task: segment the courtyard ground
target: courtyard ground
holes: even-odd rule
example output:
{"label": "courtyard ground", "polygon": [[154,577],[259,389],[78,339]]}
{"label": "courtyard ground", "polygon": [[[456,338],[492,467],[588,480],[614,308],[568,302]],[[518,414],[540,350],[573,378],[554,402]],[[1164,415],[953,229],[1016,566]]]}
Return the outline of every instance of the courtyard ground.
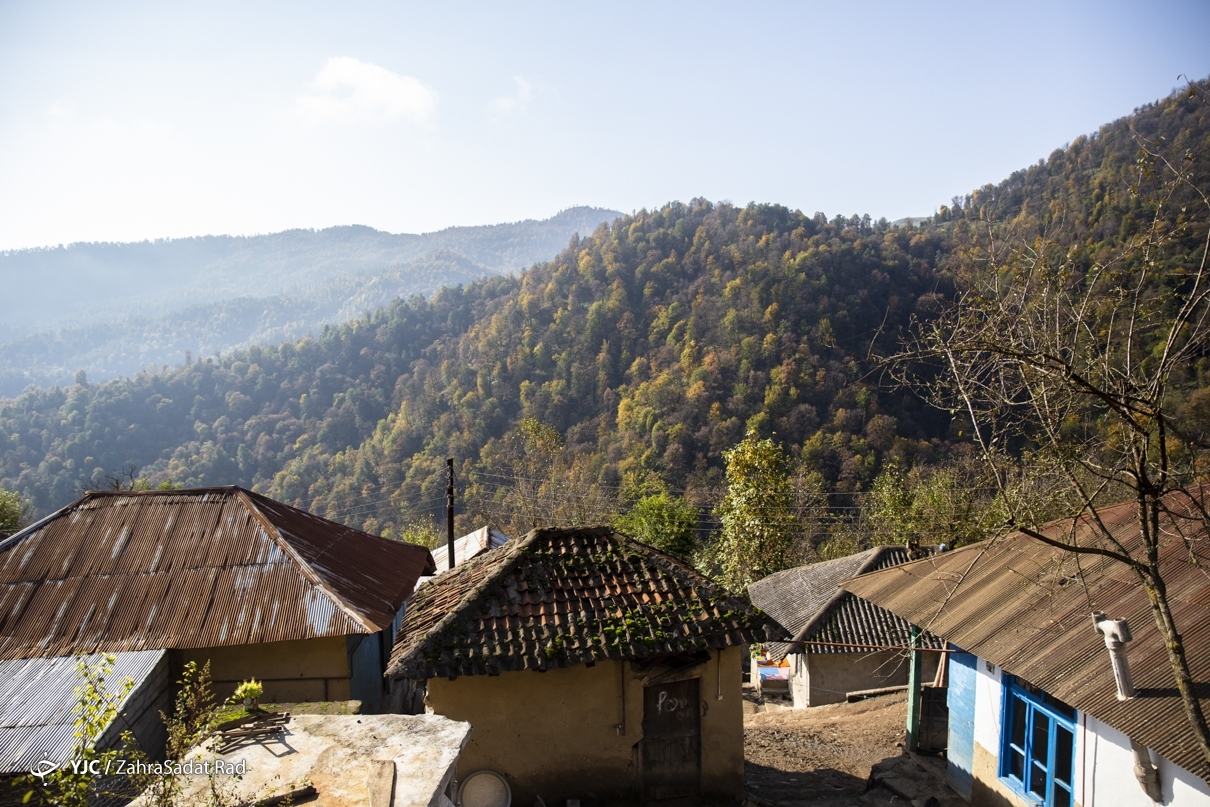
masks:
{"label": "courtyard ground", "polygon": [[[943,759],[913,758],[902,754],[907,701],[903,693],[859,701],[798,710],[779,708],[777,704],[758,705],[753,695],[745,693],[745,773],[747,801],[756,807],[787,805],[794,807],[845,807],[916,803],[923,806],[935,797],[940,807],[966,804],[935,776],[944,771]],[[883,786],[867,789],[872,769],[878,764]],[[932,767],[932,778],[923,768]]]}

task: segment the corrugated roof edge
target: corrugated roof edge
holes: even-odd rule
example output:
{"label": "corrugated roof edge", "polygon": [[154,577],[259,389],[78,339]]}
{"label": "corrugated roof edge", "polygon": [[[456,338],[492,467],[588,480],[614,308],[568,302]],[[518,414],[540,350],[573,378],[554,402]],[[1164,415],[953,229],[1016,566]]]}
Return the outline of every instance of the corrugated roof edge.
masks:
{"label": "corrugated roof edge", "polygon": [[308,579],[318,589],[338,608],[354,621],[363,627],[367,634],[377,632],[380,628],[366,620],[364,616],[346,602],[326,585],[318,574],[312,567],[282,535],[280,530],[272,522],[257,506],[253,494],[237,486],[232,486],[237,499],[243,503],[280,548],[298,565]]}

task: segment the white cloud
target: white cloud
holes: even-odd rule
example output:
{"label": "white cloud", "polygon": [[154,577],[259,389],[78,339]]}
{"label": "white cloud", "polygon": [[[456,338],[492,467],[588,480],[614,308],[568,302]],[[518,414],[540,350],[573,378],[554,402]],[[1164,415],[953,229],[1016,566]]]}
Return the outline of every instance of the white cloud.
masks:
{"label": "white cloud", "polygon": [[317,75],[313,84],[314,94],[298,99],[298,110],[311,123],[326,121],[375,121],[405,119],[421,122],[429,121],[435,114],[437,93],[414,77],[399,74],[377,65],[349,57],[337,57],[329,59]]}
{"label": "white cloud", "polygon": [[513,76],[513,80],[516,86],[516,91],[511,95],[497,98],[492,101],[490,105],[491,110],[495,115],[500,116],[523,110],[528,105],[532,92],[532,86],[520,76]]}

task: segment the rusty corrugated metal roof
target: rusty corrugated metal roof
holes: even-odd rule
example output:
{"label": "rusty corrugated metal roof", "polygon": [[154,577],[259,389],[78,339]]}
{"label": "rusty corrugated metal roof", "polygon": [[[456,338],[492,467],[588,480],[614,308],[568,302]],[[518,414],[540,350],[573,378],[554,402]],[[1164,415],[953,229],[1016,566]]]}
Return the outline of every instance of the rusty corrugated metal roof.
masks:
{"label": "rusty corrugated metal roof", "polygon": [[[1112,559],[1060,550],[1019,533],[847,580],[842,587],[987,660],[1123,732],[1209,782],[1210,767],[1201,756],[1174,685],[1172,669],[1145,590],[1129,568]],[[1210,535],[1183,492],[1171,495],[1167,505],[1177,515],[1163,519],[1160,562],[1176,624],[1183,640],[1203,711],[1210,715],[1210,553]],[[1128,620],[1134,637],[1127,650],[1139,697],[1118,702],[1108,651],[1091,623],[1092,610]],[[1142,544],[1135,518],[1135,503],[1121,503],[1098,511],[1115,538],[1137,556]],[[1066,538],[1072,520],[1049,524],[1044,534]],[[1080,545],[1093,545],[1091,528],[1085,521],[1075,527]]]}
{"label": "rusty corrugated metal roof", "polygon": [[375,632],[388,625],[420,575],[434,567],[427,549],[362,533],[234,486],[204,489],[136,492],[101,491],[87,493],[78,501],[0,543],[0,659],[133,650],[224,646]]}

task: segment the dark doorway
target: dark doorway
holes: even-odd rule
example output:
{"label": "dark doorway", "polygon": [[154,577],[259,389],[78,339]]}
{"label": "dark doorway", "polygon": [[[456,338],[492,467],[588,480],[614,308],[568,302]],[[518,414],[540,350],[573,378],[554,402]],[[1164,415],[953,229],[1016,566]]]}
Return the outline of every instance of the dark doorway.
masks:
{"label": "dark doorway", "polygon": [[693,796],[700,794],[701,770],[701,739],[699,681],[697,678],[645,687],[642,750],[642,795],[644,802]]}

